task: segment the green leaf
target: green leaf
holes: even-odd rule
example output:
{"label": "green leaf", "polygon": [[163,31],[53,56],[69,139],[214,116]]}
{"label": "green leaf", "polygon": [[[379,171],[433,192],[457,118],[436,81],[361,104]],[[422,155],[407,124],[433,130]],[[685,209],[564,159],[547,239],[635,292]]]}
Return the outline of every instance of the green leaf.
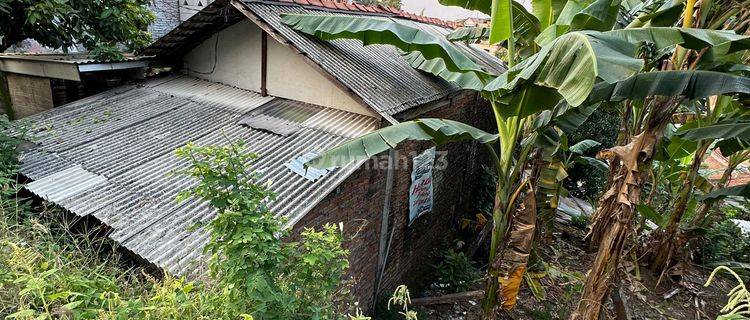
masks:
{"label": "green leaf", "polygon": [[610,83],[624,80],[641,70],[643,66],[643,60],[635,58],[637,47],[620,39],[612,38],[596,32],[573,32],[561,36],[545,46],[537,53],[512,68],[489,83],[484,90],[493,91],[501,95],[511,91],[527,81],[532,81],[537,85],[556,89],[570,105],[576,107],[583,103],[589,95],[598,77]]}
{"label": "green leaf", "polygon": [[512,35],[513,27],[511,5],[511,0],[492,0],[491,13],[490,30],[489,43],[494,44],[509,39]]}
{"label": "green leaf", "polygon": [[723,156],[728,157],[736,153],[750,148],[750,142],[745,140],[741,140],[736,138],[730,139],[724,139],[716,143],[716,147],[720,148],[720,151]]}
{"label": "green leaf", "polygon": [[64,308],[68,310],[73,310],[80,305],[83,301],[81,300],[77,301],[75,301],[68,303],[64,305],[63,304],[63,309]]}
{"label": "green leaf", "polygon": [[699,50],[708,47],[712,47],[712,54],[716,56],[724,55],[743,50],[750,49],[750,36],[739,35],[731,31],[699,29],[695,28],[655,27],[649,27],[645,28],[634,28],[620,29],[602,33],[632,43],[646,42],[655,44],[655,50],[661,50],[676,45],[689,49]]}
{"label": "green leaf", "polygon": [[427,118],[396,124],[364,135],[346,142],[308,161],[305,165],[316,168],[326,168],[345,165],[351,162],[369,158],[389,149],[395,148],[401,143],[408,141],[431,141],[438,145],[453,141],[468,140],[475,140],[481,143],[489,143],[497,140],[497,136],[465,124],[450,120]]}
{"label": "green leaf", "polygon": [[607,101],[622,101],[628,99],[641,99],[652,96],[683,96],[689,100],[706,98],[710,96],[731,93],[750,93],[750,78],[710,71],[688,70],[679,70],[677,71],[661,71],[641,73],[622,81],[612,84],[602,82],[596,85],[589,98],[588,102]]}
{"label": "green leaf", "polygon": [[584,156],[580,156],[575,158],[575,161],[579,163],[589,165],[594,167],[599,170],[603,171],[607,171],[609,168],[607,164],[603,161],[595,158]]}
{"label": "green leaf", "polygon": [[560,97],[554,89],[547,88],[533,85],[529,85],[516,92],[515,92],[500,99],[500,103],[505,105],[500,110],[500,115],[505,118],[515,116],[523,118],[541,111],[553,108],[558,102]]}
{"label": "green leaf", "polygon": [[571,107],[566,109],[565,112],[558,116],[553,120],[556,126],[564,132],[569,134],[573,132],[589,118],[593,112],[597,110],[602,103],[594,103],[592,104],[584,105],[573,108]]}
{"label": "green leaf", "polygon": [[425,59],[421,52],[412,52],[403,56],[404,58],[411,67],[424,71],[439,77],[447,81],[454,83],[463,89],[467,89],[481,91],[486,83],[494,79],[487,74],[486,79],[481,78],[474,72],[454,72],[447,69],[444,59],[437,58],[429,60]]}
{"label": "green leaf", "polygon": [[489,36],[489,28],[485,27],[461,27],[448,34],[446,38],[451,41],[470,41],[482,39],[487,39]]}
{"label": "green leaf", "polygon": [[[746,140],[750,139],[750,122],[729,120],[730,121],[721,122],[697,128],[687,130],[682,134],[682,138],[692,141],[697,141],[707,139],[725,139],[738,138],[742,140]],[[750,78],[746,78],[749,84],[750,86]]]}
{"label": "green leaf", "polygon": [[576,14],[574,15],[570,24],[572,30],[585,30],[608,31],[612,29],[615,23],[620,6],[621,0],[597,0],[592,3]]}
{"label": "green leaf", "polygon": [[540,23],[540,28],[545,29],[554,22],[553,0],[531,0],[532,12],[537,19]]}
{"label": "green leaf", "polygon": [[696,151],[697,147],[697,142],[684,139],[679,136],[672,136],[666,149],[670,159],[679,159],[688,156],[692,154]]}
{"label": "green leaf", "polygon": [[579,154],[583,154],[584,153],[588,150],[592,148],[597,147],[601,145],[602,144],[594,140],[586,139],[575,144],[569,148],[569,151],[573,153]]}
{"label": "green leaf", "polygon": [[448,70],[454,72],[475,72],[480,77],[484,77],[489,74],[479,65],[463,53],[444,37],[435,35],[412,26],[410,22],[397,21],[390,18],[370,17],[333,16],[290,14],[282,14],[282,21],[297,31],[312,35],[324,40],[347,39],[356,39],[362,41],[363,45],[378,44],[387,44],[395,46],[405,52],[419,52],[428,60],[439,58],[443,60]]}
{"label": "green leaf", "polygon": [[490,0],[440,0],[438,1],[441,5],[448,6],[455,6],[464,8],[470,10],[474,10],[479,11],[488,15],[491,15],[491,11],[492,1]]}
{"label": "green leaf", "polygon": [[656,212],[653,208],[648,205],[644,204],[638,204],[636,207],[637,211],[644,217],[649,220],[655,223],[658,227],[663,227],[666,221],[663,216]]}
{"label": "green leaf", "polygon": [[683,12],[685,0],[667,0],[658,7],[653,12],[639,16],[627,27],[632,28],[645,26],[662,27],[666,27],[673,26],[678,20]]}
{"label": "green leaf", "polygon": [[720,189],[715,190],[705,195],[696,197],[700,201],[704,201],[708,202],[720,200],[730,196],[737,197],[750,198],[750,184],[745,184],[726,188]]}

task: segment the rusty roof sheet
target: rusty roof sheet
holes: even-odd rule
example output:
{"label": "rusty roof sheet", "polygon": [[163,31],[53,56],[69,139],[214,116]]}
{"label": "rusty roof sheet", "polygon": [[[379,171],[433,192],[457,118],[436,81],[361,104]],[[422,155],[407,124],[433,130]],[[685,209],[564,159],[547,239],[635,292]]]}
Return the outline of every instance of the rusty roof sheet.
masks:
{"label": "rusty roof sheet", "polygon": [[[271,180],[271,189],[278,194],[271,207],[274,212],[289,219],[291,225],[303,216],[359,166],[354,164],[339,169],[315,181],[311,181],[289,169],[285,164],[307,153],[324,151],[348,139],[374,130],[380,121],[372,117],[271,97],[263,97],[255,93],[184,76],[173,76],[113,90],[34,116],[33,138],[39,146],[22,154],[22,173],[34,180],[26,186],[30,191],[63,207],[80,216],[93,216],[111,228],[110,237],[141,257],[174,274],[192,275],[203,271],[202,248],[208,236],[204,228],[196,226],[209,221],[215,216],[215,211],[203,201],[193,200],[177,203],[174,199],[179,192],[197,184],[193,178],[169,174],[175,170],[185,169],[188,163],[176,157],[174,150],[189,141],[199,144],[223,144],[240,139],[246,141],[247,151],[261,156],[250,167],[261,173],[262,181]],[[238,125],[241,116],[251,113],[298,122],[301,129],[287,137]]]}

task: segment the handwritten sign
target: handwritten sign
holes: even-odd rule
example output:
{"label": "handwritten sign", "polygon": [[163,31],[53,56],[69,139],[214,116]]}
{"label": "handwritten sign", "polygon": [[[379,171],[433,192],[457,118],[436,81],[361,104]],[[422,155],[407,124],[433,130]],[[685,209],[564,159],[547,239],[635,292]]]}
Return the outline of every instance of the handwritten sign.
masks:
{"label": "handwritten sign", "polygon": [[409,218],[410,224],[416,219],[422,215],[432,210],[433,204],[433,170],[435,158],[435,148],[433,147],[414,157],[413,160],[413,169],[411,175],[411,181],[409,201]]}

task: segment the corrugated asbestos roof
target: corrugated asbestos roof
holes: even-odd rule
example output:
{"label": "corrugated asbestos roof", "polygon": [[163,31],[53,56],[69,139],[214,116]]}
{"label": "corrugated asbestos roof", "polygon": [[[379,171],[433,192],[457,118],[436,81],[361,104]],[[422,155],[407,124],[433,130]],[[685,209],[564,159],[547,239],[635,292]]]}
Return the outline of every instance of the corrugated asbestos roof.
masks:
{"label": "corrugated asbestos roof", "polygon": [[[296,48],[362,98],[364,102],[379,112],[392,115],[441,99],[460,89],[455,85],[433,76],[419,71],[409,66],[395,46],[377,45],[362,46],[362,41],[344,39],[325,41],[297,32],[281,22],[280,14],[287,13],[333,15],[352,15],[347,13],[339,13],[297,5],[287,5],[282,3],[253,1],[244,3],[251,11],[285,38]],[[476,58],[477,62],[498,73],[505,71],[500,67],[502,62],[480,49],[457,43],[464,52]],[[448,28],[401,19],[393,18],[401,22],[443,37],[452,31]]]}
{"label": "corrugated asbestos roof", "polygon": [[[199,144],[223,144],[241,139],[246,142],[248,152],[258,153],[261,157],[251,165],[252,169],[262,173],[262,181],[272,180],[271,189],[278,194],[271,206],[271,210],[295,223],[344,179],[356,169],[358,163],[339,169],[314,182],[290,170],[285,164],[306,153],[324,151],[348,139],[375,130],[379,120],[362,115],[270,97],[262,97],[255,93],[183,76],[174,76],[116,89],[33,116],[35,127],[33,138],[39,146],[22,155],[22,173],[35,180],[26,186],[31,191],[81,216],[91,215],[112,228],[110,237],[138,255],[173,274],[188,275],[202,271],[202,248],[208,236],[204,229],[197,226],[214,218],[215,211],[203,201],[191,200],[176,204],[175,198],[178,193],[196,184],[195,179],[169,174],[175,170],[186,168],[187,163],[176,157],[174,150],[189,141]],[[300,129],[287,137],[239,125],[238,120],[247,113],[279,118],[299,124]]]}
{"label": "corrugated asbestos roof", "polygon": [[[295,48],[360,97],[369,106],[381,114],[392,115],[447,97],[459,90],[458,87],[439,78],[414,69],[409,66],[395,47],[383,45],[362,46],[361,41],[344,39],[325,41],[297,32],[282,23],[279,15],[283,13],[294,13],[332,15],[366,15],[388,17],[437,35],[446,36],[451,29],[428,23],[415,22],[398,14],[374,11],[359,11],[335,9],[320,5],[314,5],[316,0],[297,0],[293,3],[286,1],[249,1],[243,2],[246,8],[262,22],[273,29],[285,39]],[[173,59],[180,56],[198,44],[209,35],[206,30],[216,31],[216,25],[226,21],[235,21],[225,17],[237,17],[231,10],[226,10],[221,1],[217,0],[195,16],[152,44],[145,52],[159,57]],[[490,71],[500,74],[505,71],[500,60],[475,47],[457,43],[458,47]],[[201,27],[198,20],[211,24]]]}

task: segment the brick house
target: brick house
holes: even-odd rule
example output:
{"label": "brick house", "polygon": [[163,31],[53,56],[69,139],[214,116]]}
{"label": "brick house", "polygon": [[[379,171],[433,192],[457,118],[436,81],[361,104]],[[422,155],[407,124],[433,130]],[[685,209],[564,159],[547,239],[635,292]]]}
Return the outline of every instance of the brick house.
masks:
{"label": "brick house", "polygon": [[[295,2],[216,0],[152,44],[146,52],[176,71],[172,74],[123,86],[32,116],[39,129],[34,131],[36,147],[22,154],[22,173],[33,180],[26,188],[80,216],[93,217],[112,231],[107,235],[144,261],[173,274],[195,276],[205,271],[205,259],[201,250],[208,236],[201,224],[211,220],[216,213],[208,204],[195,200],[175,203],[176,193],[195,184],[192,179],[168,174],[188,165],[175,157],[174,150],[189,141],[201,144],[221,144],[231,140],[245,140],[249,151],[261,156],[251,167],[268,180],[277,197],[270,207],[295,231],[329,222],[344,222],[350,256],[350,274],[357,280],[352,293],[367,310],[373,306],[376,295],[403,283],[414,286],[429,267],[434,249],[452,240],[451,232],[458,219],[472,214],[470,197],[485,158],[482,147],[468,141],[440,146],[433,175],[434,204],[431,212],[409,221],[409,190],[414,156],[431,147],[429,143],[406,143],[396,151],[392,170],[387,169],[388,154],[331,170],[301,171],[303,159],[373,130],[415,118],[434,117],[462,121],[490,131],[493,119],[485,101],[475,92],[464,91],[450,83],[411,68],[394,47],[375,45],[364,47],[356,40],[321,41],[295,32],[280,22],[280,13],[326,13],[379,16],[414,21],[414,25],[428,32],[447,34],[451,24],[382,6],[372,7],[327,1],[299,0]],[[499,60],[473,47],[457,43],[458,47],[493,72],[502,73]]]}

